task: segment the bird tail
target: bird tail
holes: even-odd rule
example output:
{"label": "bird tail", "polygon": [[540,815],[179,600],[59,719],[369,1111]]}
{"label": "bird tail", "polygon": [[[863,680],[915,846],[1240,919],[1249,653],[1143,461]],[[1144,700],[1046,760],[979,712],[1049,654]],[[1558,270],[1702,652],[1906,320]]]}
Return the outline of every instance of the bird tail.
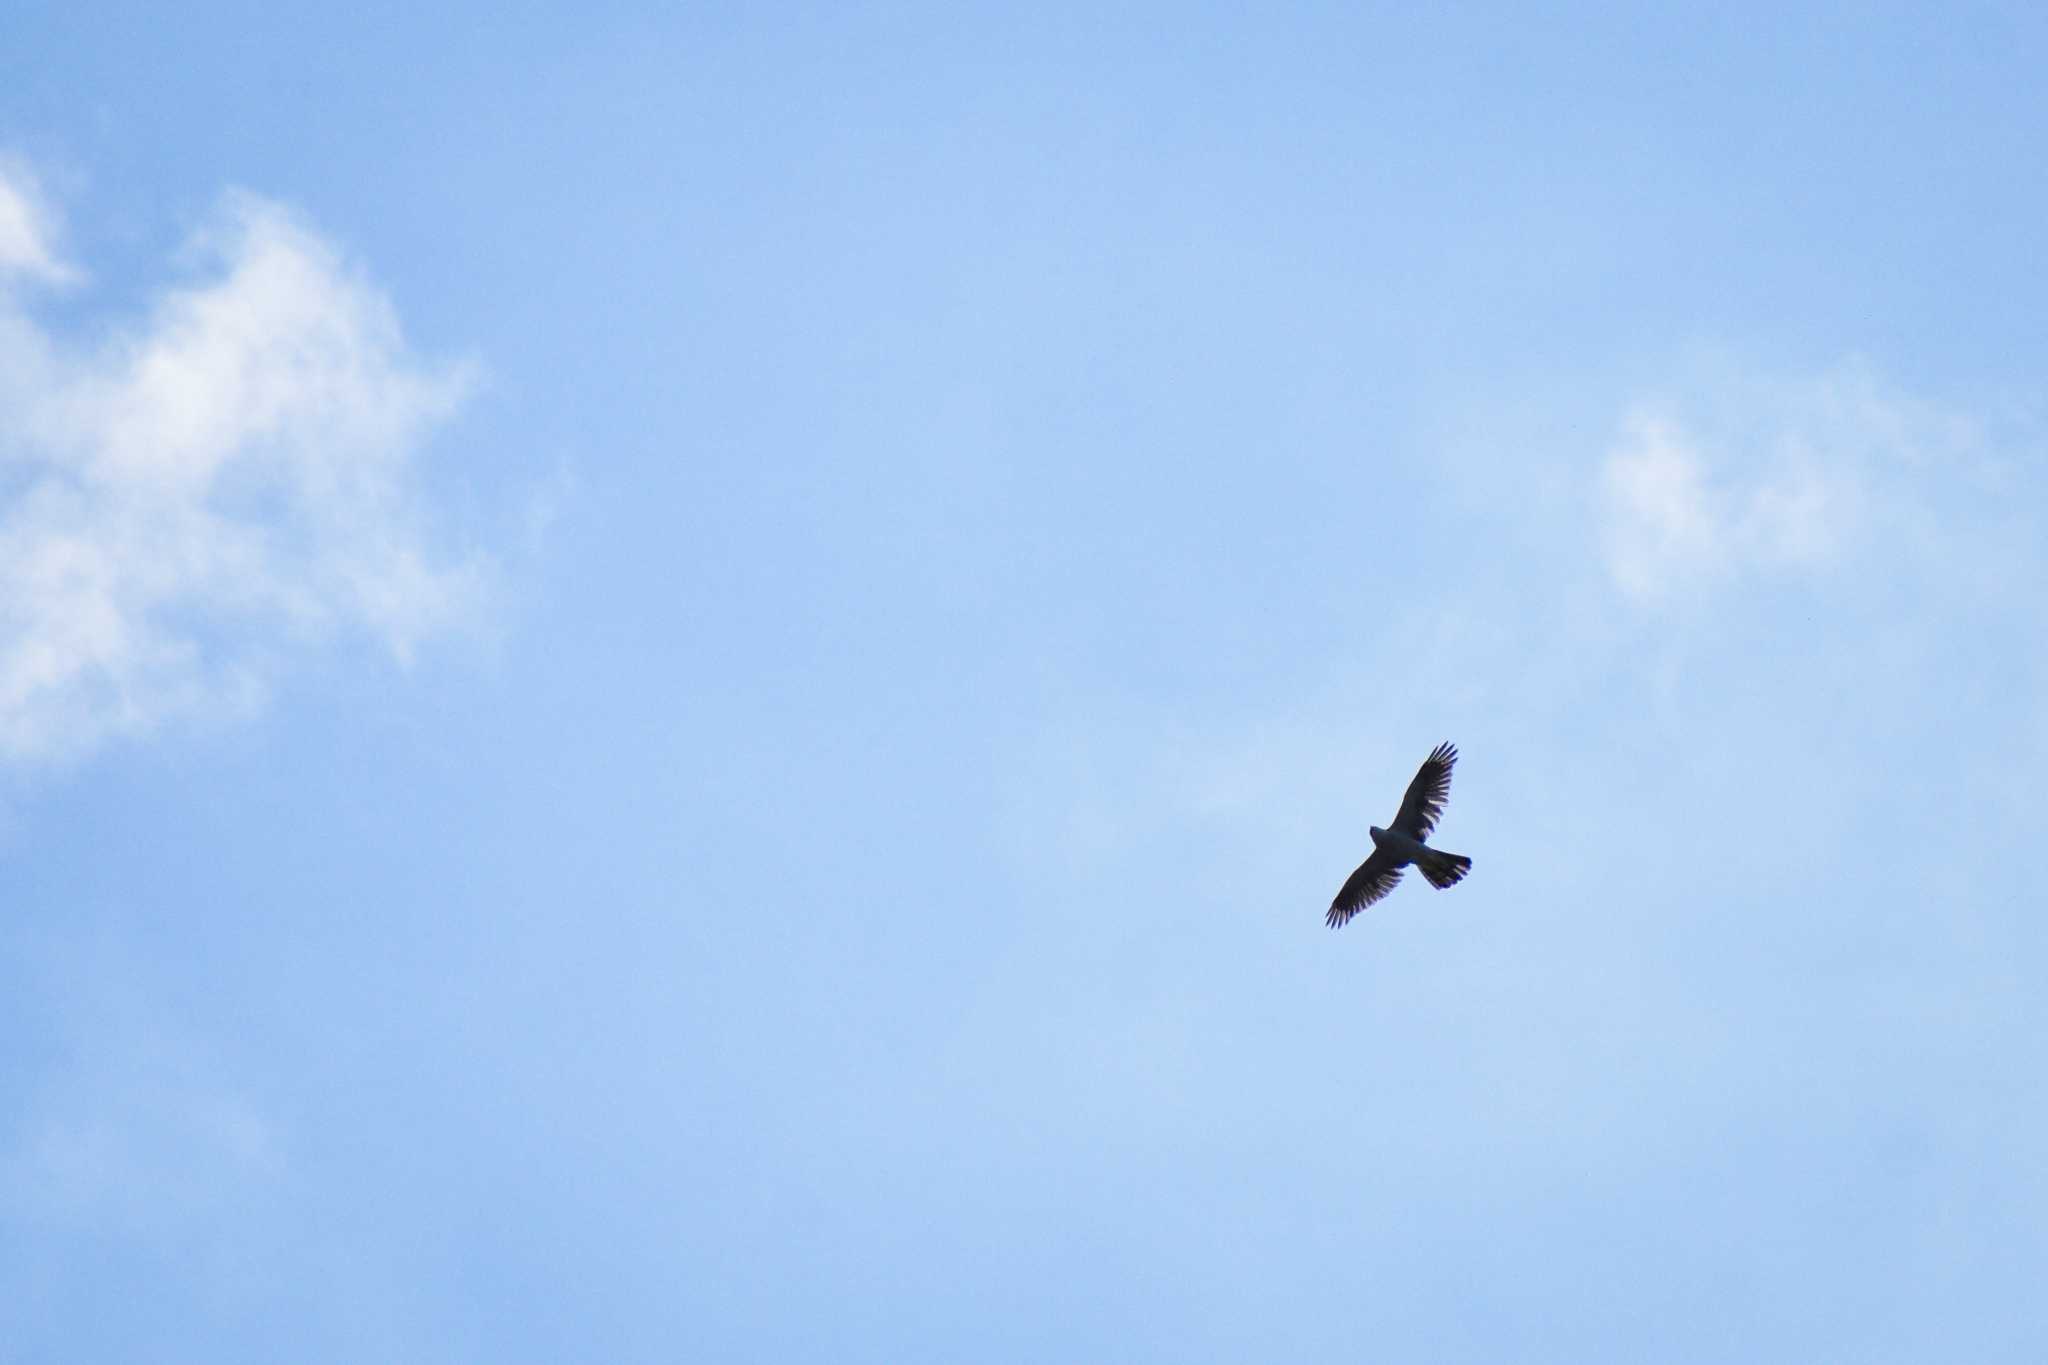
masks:
{"label": "bird tail", "polygon": [[1441,889],[1455,884],[1465,876],[1472,866],[1471,858],[1465,856],[1432,849],[1423,849],[1415,864],[1431,885]]}

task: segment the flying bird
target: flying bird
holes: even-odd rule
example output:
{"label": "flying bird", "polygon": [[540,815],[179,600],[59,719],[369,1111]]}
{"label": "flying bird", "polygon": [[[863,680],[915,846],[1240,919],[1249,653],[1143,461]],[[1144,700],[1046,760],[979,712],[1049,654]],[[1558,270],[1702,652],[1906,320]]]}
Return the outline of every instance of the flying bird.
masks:
{"label": "flying bird", "polygon": [[1360,911],[1387,895],[1400,880],[1405,867],[1413,863],[1433,886],[1443,889],[1460,881],[1471,868],[1471,858],[1427,847],[1425,841],[1442,813],[1457,756],[1456,748],[1448,742],[1438,745],[1418,769],[1389,828],[1369,827],[1374,851],[1345,882],[1327,911],[1326,922],[1332,928],[1341,927]]}

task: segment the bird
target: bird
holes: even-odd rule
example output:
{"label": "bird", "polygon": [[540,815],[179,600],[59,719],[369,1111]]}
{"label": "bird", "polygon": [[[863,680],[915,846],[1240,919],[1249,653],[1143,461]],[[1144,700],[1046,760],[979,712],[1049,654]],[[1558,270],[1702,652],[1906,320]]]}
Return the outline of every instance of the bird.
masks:
{"label": "bird", "polygon": [[1329,907],[1325,921],[1332,929],[1342,927],[1357,913],[1387,895],[1400,880],[1405,867],[1414,863],[1431,884],[1440,889],[1458,883],[1472,867],[1471,858],[1431,848],[1425,842],[1443,811],[1457,754],[1455,746],[1447,742],[1438,745],[1421,764],[1388,828],[1369,827],[1374,851],[1348,878]]}

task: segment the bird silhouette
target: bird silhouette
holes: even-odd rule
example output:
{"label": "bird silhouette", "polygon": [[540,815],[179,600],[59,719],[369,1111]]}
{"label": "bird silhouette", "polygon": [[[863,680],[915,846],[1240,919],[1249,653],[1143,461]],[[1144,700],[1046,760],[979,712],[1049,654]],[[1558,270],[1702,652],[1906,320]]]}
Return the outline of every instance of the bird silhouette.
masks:
{"label": "bird silhouette", "polygon": [[1442,813],[1458,750],[1448,742],[1438,745],[1418,769],[1389,828],[1369,827],[1375,851],[1348,878],[1328,909],[1326,921],[1331,928],[1341,927],[1360,911],[1387,895],[1396,886],[1406,866],[1414,863],[1433,886],[1443,889],[1460,881],[1472,867],[1471,858],[1431,848],[1424,842]]}

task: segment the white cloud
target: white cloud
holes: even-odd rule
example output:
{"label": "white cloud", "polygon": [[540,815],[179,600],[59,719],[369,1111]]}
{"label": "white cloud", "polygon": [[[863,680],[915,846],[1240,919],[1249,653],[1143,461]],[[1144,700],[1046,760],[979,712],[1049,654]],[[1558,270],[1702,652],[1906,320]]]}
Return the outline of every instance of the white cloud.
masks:
{"label": "white cloud", "polygon": [[48,283],[66,283],[75,274],[58,259],[53,247],[55,232],[51,215],[40,196],[33,176],[22,165],[0,156],[0,281],[9,276],[22,276]]}
{"label": "white cloud", "polygon": [[0,162],[0,757],[20,762],[76,755],[178,716],[245,707],[260,699],[282,655],[341,631],[363,631],[404,660],[418,641],[464,619],[480,602],[484,564],[435,556],[424,537],[425,503],[411,476],[412,457],[429,429],[455,411],[471,385],[464,368],[423,364],[408,349],[390,303],[328,244],[283,207],[247,194],[229,195],[194,247],[198,277],[158,293],[142,319],[89,346],[73,346],[40,323],[5,276],[69,277],[32,190],[16,168]]}
{"label": "white cloud", "polygon": [[1639,411],[1626,423],[1624,436],[1601,470],[1606,512],[1607,566],[1617,589],[1641,602],[1703,586],[1752,569],[1822,563],[1833,555],[1856,526],[1862,495],[1852,472],[1823,469],[1791,447],[1748,476],[1717,474],[1701,440],[1668,416]]}
{"label": "white cloud", "polygon": [[1977,558],[1989,544],[1982,533],[1964,540],[1952,533],[1958,524],[2002,525],[1997,502],[2021,477],[2018,458],[2030,443],[2024,420],[2012,432],[1994,432],[1986,421],[1889,389],[1862,366],[1850,364],[1817,378],[1794,382],[1720,381],[1702,386],[1682,401],[1645,402],[1632,411],[1600,471],[1606,567],[1612,584],[1625,596],[1644,603],[1682,596],[1750,575],[1824,569],[1881,546],[1890,565],[1907,556],[1923,561]]}
{"label": "white cloud", "polygon": [[1728,561],[1728,531],[1720,497],[1708,488],[1699,457],[1681,435],[1665,421],[1640,416],[1631,422],[1628,440],[1607,460],[1603,478],[1609,510],[1609,565],[1617,585],[1632,597],[1652,597],[1674,578],[1714,573]]}

